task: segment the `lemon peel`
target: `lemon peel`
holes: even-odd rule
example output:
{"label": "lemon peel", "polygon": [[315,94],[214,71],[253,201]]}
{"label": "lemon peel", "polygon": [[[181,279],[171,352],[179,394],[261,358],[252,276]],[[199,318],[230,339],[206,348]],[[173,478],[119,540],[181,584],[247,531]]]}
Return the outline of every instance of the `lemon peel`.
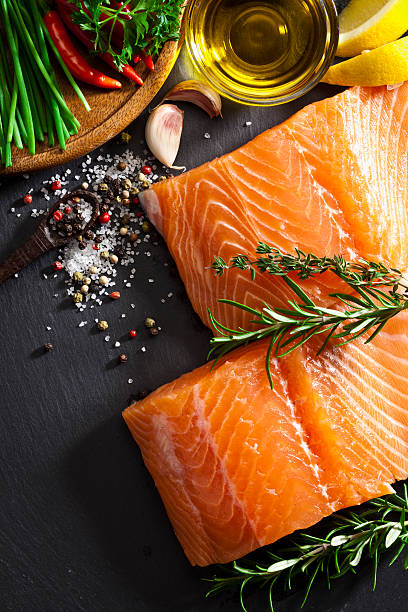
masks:
{"label": "lemon peel", "polygon": [[339,16],[340,34],[337,55],[341,57],[355,57],[365,50],[372,50],[396,40],[408,31],[408,0],[352,0]]}
{"label": "lemon peel", "polygon": [[393,85],[401,83],[408,80],[408,37],[406,37],[376,49],[331,66],[321,82],[332,84],[347,86],[370,86]]}

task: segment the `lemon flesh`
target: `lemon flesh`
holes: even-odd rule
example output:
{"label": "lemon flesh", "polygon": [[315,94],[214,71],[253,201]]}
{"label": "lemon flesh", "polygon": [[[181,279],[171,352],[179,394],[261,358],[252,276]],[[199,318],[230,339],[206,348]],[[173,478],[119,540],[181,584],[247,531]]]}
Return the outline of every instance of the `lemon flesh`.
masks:
{"label": "lemon flesh", "polygon": [[356,85],[363,86],[395,85],[408,80],[408,36],[401,39],[332,66],[321,81],[332,84],[347,86],[352,86]]}
{"label": "lemon flesh", "polygon": [[365,50],[371,50],[396,40],[402,36],[408,29],[408,0],[352,0],[339,16],[340,34],[337,55],[341,57],[355,57]]}

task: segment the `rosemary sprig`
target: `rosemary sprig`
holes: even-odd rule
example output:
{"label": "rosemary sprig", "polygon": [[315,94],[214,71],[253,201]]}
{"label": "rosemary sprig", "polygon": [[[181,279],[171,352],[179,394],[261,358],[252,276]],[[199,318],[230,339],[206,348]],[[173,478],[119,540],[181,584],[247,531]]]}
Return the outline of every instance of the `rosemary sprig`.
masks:
{"label": "rosemary sprig", "polygon": [[[322,258],[297,250],[295,255],[284,253],[261,242],[256,251],[263,256],[252,262],[245,254],[234,257],[229,265],[220,257],[216,257],[212,267],[219,276],[228,269],[237,268],[250,271],[254,280],[257,271],[280,277],[301,301],[288,300],[288,308],[273,308],[266,303],[261,311],[225,298],[219,301],[250,313],[254,318],[250,321],[259,328],[250,332],[241,328],[234,330],[222,325],[209,310],[211,324],[220,335],[210,341],[209,357],[215,357],[214,366],[221,357],[240,346],[266,338],[270,338],[265,364],[269,381],[273,389],[273,384],[270,363],[272,356],[280,358],[305,344],[314,336],[322,336],[323,340],[318,354],[324,350],[331,339],[338,340],[337,346],[341,346],[353,341],[366,333],[371,332],[365,343],[371,342],[389,320],[408,308],[408,284],[399,270],[387,268],[384,264],[363,260],[348,262],[340,255],[330,258]],[[326,308],[315,303],[289,274],[303,280],[330,271],[342,279],[354,292],[350,294],[337,292],[329,294],[340,303],[343,309]]]}
{"label": "rosemary sprig", "polygon": [[239,589],[242,611],[247,612],[244,601],[244,592],[249,586],[267,589],[270,610],[273,612],[273,587],[280,582],[284,589],[289,591],[295,588],[295,579],[302,576],[306,579],[306,589],[302,607],[306,602],[316,577],[322,574],[326,579],[329,590],[332,581],[350,573],[356,573],[356,568],[364,558],[371,560],[373,565],[373,590],[376,586],[377,573],[381,555],[393,547],[395,553],[390,562],[389,567],[405,552],[404,569],[408,569],[408,521],[406,517],[408,510],[408,498],[407,487],[405,484],[403,496],[395,494],[369,502],[361,514],[350,512],[333,516],[334,524],[325,537],[317,537],[304,533],[298,534],[290,548],[277,552],[272,546],[261,552],[266,555],[266,562],[255,559],[252,555],[238,562],[234,562],[230,568],[221,568],[228,573],[224,576],[215,576],[209,581],[213,584],[206,596],[218,594],[224,590]]}

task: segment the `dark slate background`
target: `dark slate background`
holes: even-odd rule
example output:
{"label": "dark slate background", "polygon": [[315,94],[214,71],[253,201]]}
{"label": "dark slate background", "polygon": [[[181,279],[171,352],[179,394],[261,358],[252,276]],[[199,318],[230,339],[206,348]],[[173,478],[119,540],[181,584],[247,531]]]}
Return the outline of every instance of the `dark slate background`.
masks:
{"label": "dark slate background", "polygon": [[[121,417],[121,410],[128,405],[131,394],[143,389],[152,389],[205,362],[210,332],[199,322],[185,296],[182,285],[162,264],[170,259],[164,243],[152,248],[153,257],[136,260],[137,273],[132,288],[123,291],[121,300],[79,315],[64,295],[63,282],[58,278],[43,278],[55,256],[49,253],[0,288],[0,375],[0,610],[11,612],[236,612],[240,606],[234,597],[203,600],[206,588],[201,579],[212,572],[190,567],[170,527],[159,497]],[[190,168],[241,145],[265,129],[279,123],[306,104],[337,91],[322,85],[303,99],[283,107],[271,109],[246,108],[224,102],[224,119],[211,122],[199,109],[185,105],[185,126],[179,160]],[[357,579],[344,579],[328,594],[324,584],[318,582],[306,610],[315,612],[407,610],[408,584],[400,563],[389,569],[382,564],[376,593],[371,592],[369,567],[363,566]],[[34,207],[41,208],[38,190],[54,172],[46,172],[2,182],[0,189],[0,258],[5,257],[33,231],[39,220],[31,218],[22,198],[29,187],[34,187]],[[120,349],[114,349],[90,324],[97,315],[109,320],[111,340],[124,339]],[[129,129],[133,136],[131,147],[140,152],[147,111]],[[157,339],[148,338],[142,323],[145,315],[156,317],[164,331]],[[286,597],[278,596],[277,611],[286,612],[298,609],[301,593]],[[185,56],[181,57],[170,79],[172,84],[191,74]],[[249,598],[249,609],[261,612],[267,608],[262,598]],[[124,146],[112,141],[104,146],[102,152],[121,152]],[[127,331],[133,327],[140,330],[139,339],[126,342]],[[127,352],[129,363],[115,367],[118,352]],[[55,351],[45,356],[39,348],[46,342],[53,342]],[[176,296],[163,305],[159,300],[171,290]],[[69,164],[73,176],[80,167],[80,160]],[[90,321],[83,329],[76,326],[81,319]],[[9,212],[11,207],[18,207],[19,218]],[[203,139],[204,132],[211,133],[211,140]],[[146,354],[138,350],[143,344],[148,348]],[[129,376],[135,380],[132,386],[127,383]]]}

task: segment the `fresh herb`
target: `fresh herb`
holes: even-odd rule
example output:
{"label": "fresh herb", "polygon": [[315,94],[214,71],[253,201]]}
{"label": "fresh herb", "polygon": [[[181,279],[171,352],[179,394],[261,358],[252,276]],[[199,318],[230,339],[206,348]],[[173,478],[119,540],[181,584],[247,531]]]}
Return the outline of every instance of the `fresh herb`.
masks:
{"label": "fresh herb", "polygon": [[118,68],[131,62],[133,56],[140,51],[144,51],[147,55],[155,56],[168,40],[177,40],[180,35],[180,16],[185,0],[131,0],[126,3],[126,9],[125,13],[120,3],[113,3],[108,0],[71,0],[77,10],[73,15],[73,19],[82,29],[92,33],[96,54],[109,53]]}
{"label": "fresh herb", "polygon": [[12,166],[11,148],[12,142],[20,150],[26,145],[30,154],[35,154],[36,141],[44,142],[46,134],[50,147],[54,145],[56,133],[60,147],[65,151],[67,138],[78,132],[79,123],[68,107],[57,81],[56,76],[52,68],[50,56],[54,55],[64,71],[71,85],[88,111],[89,106],[78,86],[68,71],[46,28],[36,0],[26,0],[22,2],[15,0],[0,0],[0,23],[2,36],[0,36],[0,158],[5,167]]}
{"label": "fresh herb", "polygon": [[244,601],[244,592],[249,586],[267,589],[270,610],[273,612],[273,589],[277,583],[282,585],[285,590],[291,591],[297,584],[296,578],[305,577],[307,583],[302,607],[306,602],[315,579],[319,576],[325,576],[329,590],[332,581],[350,573],[356,573],[361,560],[370,559],[373,565],[373,588],[376,589],[377,573],[381,555],[393,547],[396,551],[389,563],[390,567],[404,551],[404,569],[408,569],[408,556],[407,552],[408,536],[408,522],[406,518],[408,511],[408,499],[407,488],[405,484],[403,497],[396,494],[373,500],[366,505],[366,510],[359,514],[352,512],[335,515],[330,519],[335,524],[323,538],[301,533],[295,538],[291,547],[279,552],[270,547],[258,553],[266,555],[266,562],[258,560],[252,555],[223,569],[227,575],[212,577],[212,587],[206,596],[218,594],[225,590],[238,589],[240,593],[240,601],[243,612],[247,610]]}
{"label": "fresh herb", "polygon": [[[253,331],[230,329],[215,319],[210,310],[210,317],[213,327],[220,335],[212,339],[209,357],[215,357],[215,364],[226,354],[243,345],[266,338],[270,338],[266,359],[266,368],[271,388],[273,384],[270,365],[271,356],[282,357],[307,343],[312,337],[323,336],[323,341],[318,354],[324,350],[330,340],[338,340],[337,347],[353,341],[366,333],[371,332],[365,343],[369,343],[384,327],[389,320],[408,308],[408,284],[400,271],[381,264],[364,260],[348,263],[341,255],[330,258],[322,258],[297,250],[295,255],[284,253],[261,242],[256,251],[262,256],[252,262],[246,255],[238,255],[228,264],[220,257],[216,257],[212,267],[219,276],[231,267],[250,271],[253,281],[257,271],[280,277],[301,301],[288,300],[288,308],[273,308],[266,304],[263,309],[258,310],[232,300],[224,299],[218,301],[250,313],[253,318],[251,322],[259,327]],[[327,308],[315,303],[289,274],[297,276],[301,281],[330,271],[341,279],[353,290],[352,294],[336,292],[330,294],[344,309]]]}

